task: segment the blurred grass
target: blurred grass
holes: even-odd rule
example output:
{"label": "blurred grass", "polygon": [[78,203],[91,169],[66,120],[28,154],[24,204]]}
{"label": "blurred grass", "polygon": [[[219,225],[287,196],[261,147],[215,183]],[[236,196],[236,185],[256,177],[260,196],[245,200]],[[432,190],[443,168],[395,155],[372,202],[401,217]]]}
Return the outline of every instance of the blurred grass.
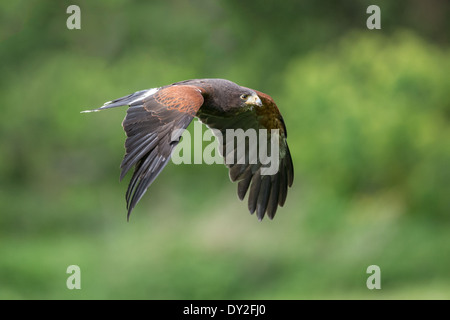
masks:
{"label": "blurred grass", "polygon": [[[44,236],[38,238],[8,237],[8,247],[2,246],[2,298],[72,299],[210,299],[276,299],[351,298],[372,299],[449,298],[448,263],[446,256],[438,254],[449,251],[445,226],[433,225],[407,220],[387,214],[381,217],[373,214],[388,209],[396,211],[385,203],[372,204],[372,213],[355,206],[339,219],[335,217],[335,202],[322,207],[321,217],[307,217],[296,209],[288,208],[289,219],[279,219],[271,223],[258,224],[242,215],[236,218],[241,206],[237,203],[200,215],[189,216],[189,212],[167,209],[167,205],[147,216],[134,217],[129,224],[117,222],[113,225],[98,227],[91,233]],[[375,292],[365,289],[366,267],[372,264],[380,265],[382,272],[382,290]],[[81,266],[81,291],[70,291],[65,288],[65,270],[71,263]],[[309,199],[306,203],[317,208],[317,200]],[[228,201],[228,195],[221,200]]]}
{"label": "blurred grass", "polygon": [[[180,1],[155,3],[124,1],[90,3],[79,2],[82,9],[82,31],[65,30],[65,2],[56,6],[46,1],[1,5],[2,29],[0,94],[2,98],[0,182],[0,299],[450,299],[449,181],[450,57],[445,36],[435,30],[449,21],[435,16],[422,28],[407,23],[420,7],[403,8],[383,2],[384,30],[379,32],[366,31],[359,23],[365,12],[363,4],[354,7],[344,0],[329,7],[309,1],[302,4],[271,2],[245,14],[241,2],[195,2],[196,6]],[[78,113],[132,92],[195,77],[224,77],[274,96],[288,127],[288,140],[295,164],[296,178],[285,205],[273,220],[260,223],[247,212],[246,203],[239,202],[225,166],[168,165],[146,194],[127,223],[124,196],[127,181],[118,182],[119,166],[123,153],[124,134],[120,125],[126,109],[117,109],[94,114]],[[371,291],[366,288],[366,268],[373,263],[381,267],[382,290]],[[66,289],[66,268],[74,263],[81,267],[81,291]],[[263,18],[275,11],[273,29]],[[399,25],[393,28],[395,15],[399,15]]]}

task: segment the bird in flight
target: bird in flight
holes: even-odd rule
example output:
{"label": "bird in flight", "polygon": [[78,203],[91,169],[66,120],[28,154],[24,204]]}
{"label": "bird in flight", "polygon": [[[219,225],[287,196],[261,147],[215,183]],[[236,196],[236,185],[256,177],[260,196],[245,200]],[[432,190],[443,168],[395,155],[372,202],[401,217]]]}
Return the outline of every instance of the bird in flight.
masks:
{"label": "bird in flight", "polygon": [[[129,106],[122,125],[127,136],[125,143],[126,152],[121,165],[120,181],[133,166],[134,170],[126,192],[127,218],[148,188],[167,164],[174,149],[181,139],[181,134],[195,117],[214,131],[222,135],[219,147],[220,155],[229,159],[230,150],[226,149],[231,129],[254,130],[259,135],[260,129],[267,130],[267,141],[269,145],[274,131],[278,132],[276,139],[277,160],[278,170],[271,175],[263,173],[264,165],[261,160],[250,161],[251,154],[255,152],[255,144],[260,147],[261,143],[254,143],[244,139],[246,154],[237,161],[237,151],[230,157],[236,161],[224,162],[228,168],[231,181],[238,182],[238,196],[242,201],[249,190],[248,207],[251,214],[256,213],[257,219],[262,220],[265,214],[272,220],[279,206],[283,206],[286,199],[288,187],[292,187],[294,175],[292,160],[286,140],[287,134],[284,121],[273,99],[267,94],[244,87],[225,79],[193,79],[179,82],[157,88],[138,91],[127,96],[107,102],[100,108],[82,112],[95,112],[114,107]],[[237,143],[232,152],[237,150]]]}

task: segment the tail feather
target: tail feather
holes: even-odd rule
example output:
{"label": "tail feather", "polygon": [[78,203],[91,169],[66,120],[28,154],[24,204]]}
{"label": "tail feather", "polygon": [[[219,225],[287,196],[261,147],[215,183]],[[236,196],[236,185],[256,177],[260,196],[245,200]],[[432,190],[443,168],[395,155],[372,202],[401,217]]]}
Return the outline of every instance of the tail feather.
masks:
{"label": "tail feather", "polygon": [[97,112],[101,111],[105,109],[129,105],[128,106],[139,104],[142,104],[143,100],[147,97],[155,93],[160,88],[152,88],[154,89],[149,89],[138,91],[129,95],[104,103],[104,105],[97,109],[81,111],[81,113],[86,113]]}

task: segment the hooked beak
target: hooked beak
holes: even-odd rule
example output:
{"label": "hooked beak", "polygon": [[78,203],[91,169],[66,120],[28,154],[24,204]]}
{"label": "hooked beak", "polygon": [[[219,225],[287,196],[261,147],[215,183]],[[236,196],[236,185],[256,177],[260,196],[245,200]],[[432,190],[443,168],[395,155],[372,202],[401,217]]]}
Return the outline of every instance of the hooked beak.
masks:
{"label": "hooked beak", "polygon": [[258,95],[255,93],[250,96],[249,96],[245,102],[245,104],[249,105],[258,106],[260,107],[263,106],[262,102]]}

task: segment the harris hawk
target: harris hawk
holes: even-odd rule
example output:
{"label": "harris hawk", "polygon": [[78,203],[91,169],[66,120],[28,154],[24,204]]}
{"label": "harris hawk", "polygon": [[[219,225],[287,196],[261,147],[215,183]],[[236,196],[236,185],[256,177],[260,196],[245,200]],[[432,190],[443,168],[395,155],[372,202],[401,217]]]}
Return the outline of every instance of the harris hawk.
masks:
{"label": "harris hawk", "polygon": [[[264,165],[261,160],[250,161],[250,156],[261,143],[253,143],[245,140],[245,156],[238,161],[225,161],[231,181],[238,182],[238,197],[242,201],[248,191],[248,208],[251,214],[255,212],[258,219],[262,220],[265,214],[272,220],[279,206],[283,206],[286,199],[288,187],[292,187],[294,175],[292,160],[286,140],[287,134],[284,121],[273,99],[267,94],[244,87],[225,79],[193,79],[179,82],[157,88],[138,91],[129,95],[107,102],[101,108],[82,112],[95,112],[114,107],[128,106],[127,113],[122,123],[126,136],[125,146],[126,152],[121,165],[120,181],[133,166],[134,170],[126,192],[127,218],[148,188],[167,164],[174,149],[180,141],[182,133],[195,117],[216,133],[222,133],[222,140],[219,139],[219,154],[228,160],[227,137],[231,129],[254,130],[259,133],[262,129],[268,132],[266,139],[269,145],[275,128],[278,134],[275,139],[278,146],[272,149],[277,150],[277,170],[274,174],[263,174]],[[234,152],[232,159],[237,160]],[[232,151],[236,150],[237,144]]]}

